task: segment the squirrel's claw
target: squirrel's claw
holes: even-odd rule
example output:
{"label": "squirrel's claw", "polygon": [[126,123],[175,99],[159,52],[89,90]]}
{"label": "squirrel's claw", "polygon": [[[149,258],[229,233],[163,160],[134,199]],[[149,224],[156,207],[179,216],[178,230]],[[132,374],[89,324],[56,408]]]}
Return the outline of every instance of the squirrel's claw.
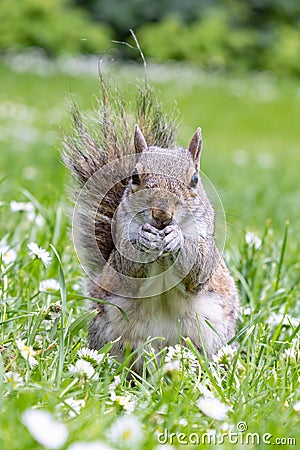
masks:
{"label": "squirrel's claw", "polygon": [[171,225],[167,227],[166,227],[164,231],[165,232],[165,236],[163,240],[164,248],[164,252],[173,253],[178,251],[182,247],[183,241],[183,237],[181,229],[176,225]]}
{"label": "squirrel's claw", "polygon": [[143,251],[158,251],[160,252],[163,248],[163,237],[159,232],[159,230],[155,229],[155,228],[148,224],[141,226],[138,235],[138,240],[137,240],[139,248]]}

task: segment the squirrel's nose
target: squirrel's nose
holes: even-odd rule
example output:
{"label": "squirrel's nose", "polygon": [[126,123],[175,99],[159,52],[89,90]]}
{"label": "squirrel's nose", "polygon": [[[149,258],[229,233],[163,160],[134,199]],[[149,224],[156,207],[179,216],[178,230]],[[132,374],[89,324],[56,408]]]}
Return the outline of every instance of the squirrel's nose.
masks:
{"label": "squirrel's nose", "polygon": [[157,228],[162,229],[171,224],[173,216],[173,214],[171,214],[164,210],[156,208],[152,208],[152,216],[155,221],[155,226],[156,224]]}

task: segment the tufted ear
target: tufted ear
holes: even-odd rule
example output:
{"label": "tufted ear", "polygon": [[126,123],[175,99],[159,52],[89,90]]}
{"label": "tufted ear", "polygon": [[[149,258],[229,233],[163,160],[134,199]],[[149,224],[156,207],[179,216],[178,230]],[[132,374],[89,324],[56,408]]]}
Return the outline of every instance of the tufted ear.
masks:
{"label": "tufted ear", "polygon": [[191,154],[192,155],[196,170],[199,171],[200,165],[200,157],[202,146],[202,134],[200,126],[196,131],[191,140],[188,148]]}
{"label": "tufted ear", "polygon": [[148,147],[144,137],[138,125],[136,123],[135,127],[134,136],[134,141],[135,151],[136,153],[140,153]]}

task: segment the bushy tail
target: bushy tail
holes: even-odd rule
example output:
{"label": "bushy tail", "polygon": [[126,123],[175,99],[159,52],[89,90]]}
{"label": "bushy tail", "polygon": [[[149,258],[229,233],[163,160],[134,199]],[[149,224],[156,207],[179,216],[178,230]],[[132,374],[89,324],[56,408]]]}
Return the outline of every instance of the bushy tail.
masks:
{"label": "bushy tail", "polygon": [[[177,120],[172,116],[168,117],[161,109],[161,104],[154,95],[153,90],[146,82],[139,87],[134,112],[129,112],[130,108],[119,91],[111,88],[100,74],[102,96],[99,109],[89,114],[83,119],[77,108],[73,105],[71,109],[73,120],[72,131],[65,137],[63,159],[72,176],[71,191],[72,201],[77,203],[76,223],[72,225],[76,235],[76,248],[80,247],[81,255],[84,255],[85,263],[90,266],[97,265],[97,270],[102,270],[99,266],[99,259],[96,253],[100,251],[106,261],[114,247],[111,231],[111,224],[113,216],[128,182],[128,178],[120,177],[118,173],[109,173],[103,172],[98,176],[99,170],[111,162],[122,157],[135,153],[133,141],[134,131],[134,123],[138,124],[148,144],[164,148],[172,148],[175,144],[175,136],[177,128]],[[114,186],[103,196],[99,195],[105,191],[110,182]],[[86,185],[85,195],[80,195]]]}

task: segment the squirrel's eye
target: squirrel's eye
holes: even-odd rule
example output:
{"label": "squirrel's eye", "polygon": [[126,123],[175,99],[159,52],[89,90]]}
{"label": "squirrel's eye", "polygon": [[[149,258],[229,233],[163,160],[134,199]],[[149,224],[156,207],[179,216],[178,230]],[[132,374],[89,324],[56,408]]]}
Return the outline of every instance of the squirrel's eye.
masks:
{"label": "squirrel's eye", "polygon": [[190,184],[191,187],[196,187],[198,183],[199,178],[197,173],[194,173],[191,179]]}
{"label": "squirrel's eye", "polygon": [[140,184],[140,180],[138,172],[136,168],[135,169],[132,175],[132,182],[134,185],[138,185]]}

